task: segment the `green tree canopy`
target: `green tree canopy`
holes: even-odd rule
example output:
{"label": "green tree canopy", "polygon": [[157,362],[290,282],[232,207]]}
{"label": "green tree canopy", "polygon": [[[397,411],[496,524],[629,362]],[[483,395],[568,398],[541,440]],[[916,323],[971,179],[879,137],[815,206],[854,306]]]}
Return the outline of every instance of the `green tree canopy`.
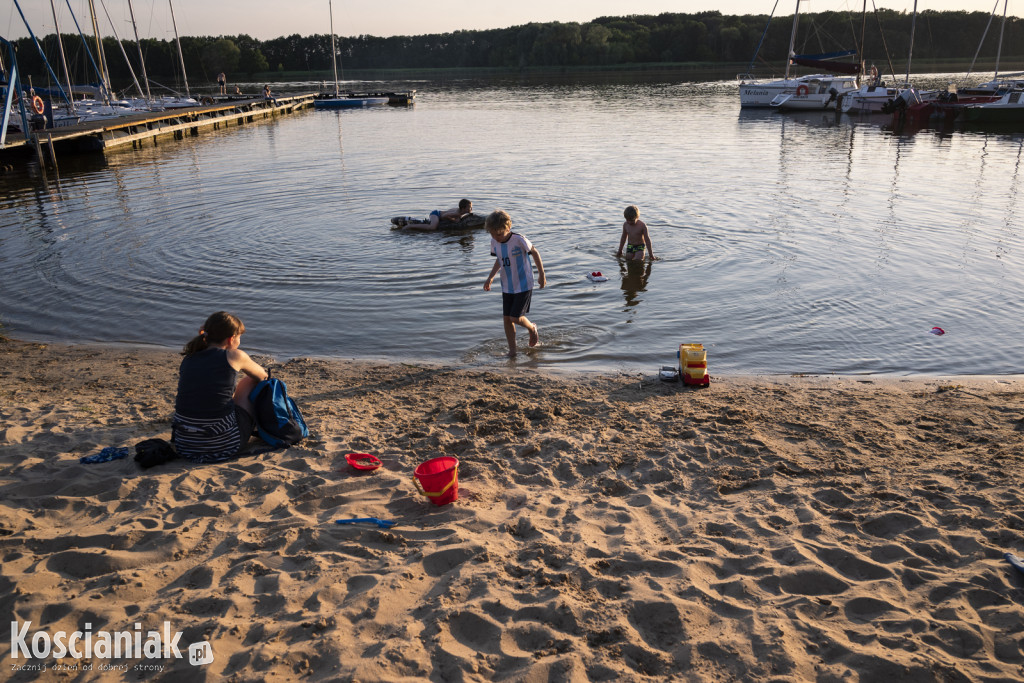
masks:
{"label": "green tree canopy", "polygon": [[222,38],[205,46],[202,50],[202,61],[207,73],[217,74],[223,72],[229,73],[238,70],[242,50],[231,39]]}
{"label": "green tree canopy", "polygon": [[[455,68],[489,67],[522,69],[527,67],[604,66],[632,63],[714,62],[746,65],[761,44],[755,63],[778,73],[785,65],[793,17],[757,15],[728,16],[714,11],[689,14],[678,13],[600,17],[586,23],[568,22],[531,23],[507,28],[409,36],[380,37],[365,35],[338,38],[337,55],[342,69]],[[255,74],[269,71],[331,71],[332,59],[330,35],[288,36],[262,41],[243,34],[235,36],[181,37],[185,66],[190,82],[212,81],[218,72]],[[859,49],[863,59],[883,66],[892,61],[898,71],[909,53],[910,13],[881,9],[863,18],[859,11],[801,14],[796,49],[798,53]],[[950,59],[971,60],[977,50],[980,60],[994,60],[1001,31],[1005,50],[1000,60],[1004,70],[1024,69],[1024,58],[1019,53],[1024,43],[1024,20],[1009,16],[1002,31],[995,22],[986,34],[991,14],[985,12],[925,10],[918,15],[913,60]],[[182,74],[174,40],[142,40],[149,76],[180,82]],[[98,81],[79,36],[63,35],[75,82]],[[36,84],[48,84],[49,76],[35,47],[27,37],[16,42],[22,73],[32,75]],[[114,38],[105,38],[104,47],[115,84],[131,80]],[[50,64],[58,64],[56,35],[41,39]],[[125,51],[136,60],[135,45],[125,45]],[[863,25],[864,45],[858,47]]]}

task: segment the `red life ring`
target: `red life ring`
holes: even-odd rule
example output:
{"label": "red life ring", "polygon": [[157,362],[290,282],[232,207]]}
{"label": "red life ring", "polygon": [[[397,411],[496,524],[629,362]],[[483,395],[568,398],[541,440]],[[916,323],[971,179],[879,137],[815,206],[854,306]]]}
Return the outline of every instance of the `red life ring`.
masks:
{"label": "red life ring", "polygon": [[809,92],[808,86],[804,85],[799,85],[796,90],[796,96],[806,96]]}
{"label": "red life ring", "polygon": [[38,114],[43,114],[45,110],[44,103],[41,97],[37,95],[32,97],[31,103],[33,110]]}

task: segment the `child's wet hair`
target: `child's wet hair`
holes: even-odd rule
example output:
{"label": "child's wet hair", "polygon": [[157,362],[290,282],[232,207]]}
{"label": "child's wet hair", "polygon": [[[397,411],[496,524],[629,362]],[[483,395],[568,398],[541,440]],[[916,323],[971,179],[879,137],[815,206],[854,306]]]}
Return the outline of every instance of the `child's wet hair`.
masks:
{"label": "child's wet hair", "polygon": [[460,211],[464,211],[471,210],[472,206],[472,201],[465,198],[460,200],[458,207]]}
{"label": "child's wet hair", "polygon": [[630,220],[635,220],[639,218],[639,208],[635,205],[628,205],[624,211],[624,215],[625,219]]}
{"label": "child's wet hair", "polygon": [[490,233],[505,229],[511,230],[511,218],[509,214],[502,210],[496,210],[489,214],[485,220],[485,229]]}

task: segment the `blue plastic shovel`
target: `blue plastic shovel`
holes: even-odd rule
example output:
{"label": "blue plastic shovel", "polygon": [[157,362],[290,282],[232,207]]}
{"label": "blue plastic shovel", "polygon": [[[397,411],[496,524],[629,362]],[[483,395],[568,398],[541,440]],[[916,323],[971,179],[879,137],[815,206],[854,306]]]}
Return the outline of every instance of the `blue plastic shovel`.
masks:
{"label": "blue plastic shovel", "polygon": [[397,524],[397,522],[384,520],[377,518],[357,518],[353,519],[341,519],[335,520],[336,524],[370,523],[376,524],[379,528],[387,529]]}

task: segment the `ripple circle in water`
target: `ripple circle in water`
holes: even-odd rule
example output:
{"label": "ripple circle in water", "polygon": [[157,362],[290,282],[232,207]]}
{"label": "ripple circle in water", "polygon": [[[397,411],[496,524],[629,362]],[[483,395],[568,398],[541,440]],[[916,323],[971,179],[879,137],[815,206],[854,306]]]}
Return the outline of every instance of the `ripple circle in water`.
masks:
{"label": "ripple circle in water", "polygon": [[[0,320],[8,333],[27,339],[143,343],[179,347],[215,309],[232,310],[246,321],[245,348],[283,358],[302,355],[489,365],[507,363],[498,289],[481,290],[493,260],[483,229],[421,233],[391,229],[393,215],[421,216],[469,197],[478,213],[504,208],[542,254],[550,284],[535,293],[530,317],[541,329],[542,347],[520,353],[519,366],[653,371],[674,361],[680,342],[705,343],[711,373],[1001,374],[1018,372],[1024,278],[1021,274],[1020,190],[1023,132],[977,129],[893,131],[886,118],[851,118],[826,112],[739,111],[734,83],[555,84],[374,84],[374,88],[419,88],[416,107],[313,111],[98,159],[62,159],[60,185],[44,186],[33,168],[0,178],[5,193],[0,214]],[[625,263],[615,257],[625,205],[638,204],[653,238],[656,263]],[[610,278],[595,284],[584,276],[597,269]],[[927,333],[937,324],[948,332],[940,338]]]}

